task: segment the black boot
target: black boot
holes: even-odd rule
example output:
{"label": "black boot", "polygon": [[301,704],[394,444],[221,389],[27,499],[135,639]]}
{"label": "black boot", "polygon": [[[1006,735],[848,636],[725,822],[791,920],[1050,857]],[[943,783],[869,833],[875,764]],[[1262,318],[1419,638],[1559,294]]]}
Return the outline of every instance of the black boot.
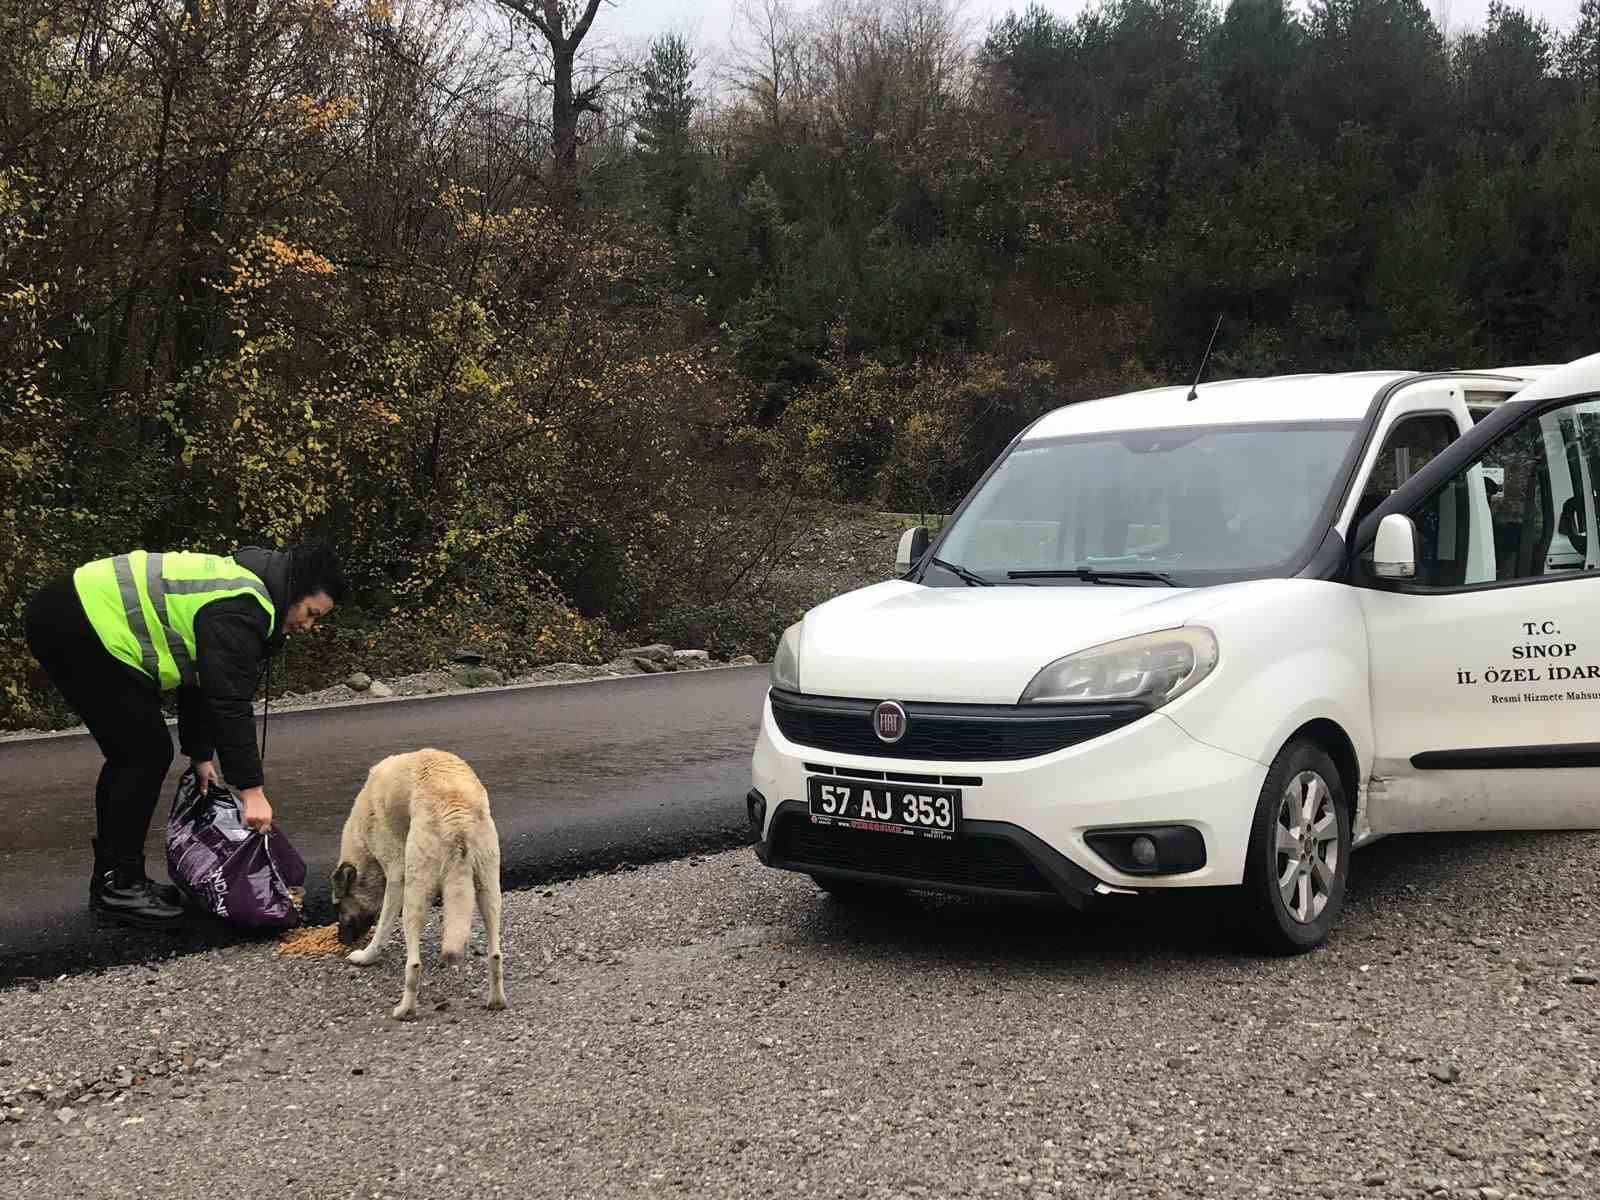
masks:
{"label": "black boot", "polygon": [[[90,884],[89,906],[92,911],[99,908],[101,881],[112,869],[114,864],[108,854],[103,851],[98,838],[90,838],[94,857],[94,866]],[[140,877],[150,882],[155,894],[164,904],[182,908],[183,896],[179,888],[172,884],[159,884],[149,880],[144,868],[144,861],[142,855],[137,861],[137,868]]]}
{"label": "black boot", "polygon": [[143,855],[137,861],[137,865],[140,876],[148,882],[156,897],[167,905],[182,909],[184,901],[182,892],[176,885],[169,883],[157,883],[150,879],[145,871]]}
{"label": "black boot", "polygon": [[94,859],[89,891],[89,908],[93,911],[99,908],[101,885],[102,878],[112,869],[112,863],[108,855],[102,850],[100,839],[91,837],[91,845]]}
{"label": "black boot", "polygon": [[101,926],[120,925],[144,928],[175,928],[181,924],[184,916],[182,907],[166,903],[157,893],[157,889],[144,875],[141,862],[137,859],[129,859],[117,863],[98,876],[92,889],[94,913]]}

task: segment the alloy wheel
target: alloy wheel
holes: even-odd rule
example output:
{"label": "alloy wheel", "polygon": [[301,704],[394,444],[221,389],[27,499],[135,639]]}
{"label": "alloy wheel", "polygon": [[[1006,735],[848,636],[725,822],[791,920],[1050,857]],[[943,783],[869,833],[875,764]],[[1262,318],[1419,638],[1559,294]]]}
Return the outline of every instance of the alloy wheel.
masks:
{"label": "alloy wheel", "polygon": [[1327,905],[1340,867],[1340,845],[1338,816],[1332,791],[1319,773],[1303,770],[1288,781],[1281,795],[1276,818],[1276,872],[1278,889],[1287,915],[1302,925],[1316,921]]}

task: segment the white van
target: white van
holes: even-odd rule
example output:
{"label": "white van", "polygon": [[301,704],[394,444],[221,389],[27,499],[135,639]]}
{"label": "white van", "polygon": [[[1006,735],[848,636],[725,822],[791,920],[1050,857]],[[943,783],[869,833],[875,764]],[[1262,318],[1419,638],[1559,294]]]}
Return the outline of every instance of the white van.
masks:
{"label": "white van", "polygon": [[1592,538],[1600,483],[1600,354],[1552,369],[1296,376],[1160,389],[1061,407],[1016,437],[933,540],[920,528],[901,539],[901,578],[845,594],[811,610],[781,637],[754,756],[749,808],[766,865],[810,874],[835,897],[867,901],[889,889],[928,889],[1066,902],[1077,907],[1158,889],[1231,886],[1267,948],[1297,953],[1323,942],[1343,902],[1350,849],[1389,832],[1600,827],[1600,538]]}

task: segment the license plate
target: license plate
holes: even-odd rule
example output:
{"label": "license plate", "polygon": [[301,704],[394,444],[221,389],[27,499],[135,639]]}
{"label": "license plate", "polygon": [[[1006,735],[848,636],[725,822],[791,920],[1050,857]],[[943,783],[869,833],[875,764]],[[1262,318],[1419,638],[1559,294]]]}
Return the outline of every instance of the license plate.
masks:
{"label": "license plate", "polygon": [[808,777],[809,812],[813,823],[841,825],[874,831],[948,839],[954,836],[960,823],[960,790],[900,783]]}

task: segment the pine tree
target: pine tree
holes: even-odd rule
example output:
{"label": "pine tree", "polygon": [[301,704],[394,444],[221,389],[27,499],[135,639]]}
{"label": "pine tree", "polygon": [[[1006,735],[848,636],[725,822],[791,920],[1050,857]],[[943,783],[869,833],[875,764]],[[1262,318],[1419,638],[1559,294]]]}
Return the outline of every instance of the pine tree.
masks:
{"label": "pine tree", "polygon": [[658,209],[667,228],[675,229],[688,207],[697,166],[692,134],[692,121],[697,102],[693,89],[694,55],[686,39],[675,33],[653,40],[642,79],[645,89],[637,141],[643,162],[646,190]]}
{"label": "pine tree", "polygon": [[1576,25],[1562,43],[1560,59],[1562,72],[1566,77],[1584,88],[1593,88],[1600,84],[1600,0],[1582,0]]}

